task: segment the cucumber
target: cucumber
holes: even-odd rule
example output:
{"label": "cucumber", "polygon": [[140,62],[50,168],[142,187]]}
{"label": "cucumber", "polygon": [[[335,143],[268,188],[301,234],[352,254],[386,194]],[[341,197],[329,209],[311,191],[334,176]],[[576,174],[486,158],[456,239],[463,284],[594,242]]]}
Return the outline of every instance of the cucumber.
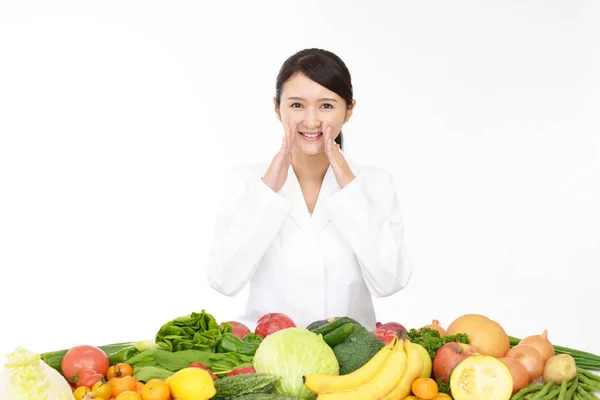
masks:
{"label": "cucumber", "polygon": [[324,336],[337,329],[343,325],[351,322],[350,318],[345,317],[341,317],[320,327],[313,330],[312,332],[316,334],[321,334]]}
{"label": "cucumber", "polygon": [[331,317],[329,318],[315,321],[308,325],[306,329],[310,331],[313,331],[329,323],[333,322],[338,319],[343,318],[347,318],[356,325],[362,325],[353,319],[348,317]]}
{"label": "cucumber", "polygon": [[323,336],[323,338],[327,344],[331,347],[337,346],[339,344],[345,341],[350,335],[353,331],[355,325],[351,322],[348,322],[339,327]]}
{"label": "cucumber", "polygon": [[253,374],[242,374],[224,377],[217,379],[214,383],[216,391],[214,399],[228,399],[243,395],[253,395],[263,393],[270,393],[280,378],[269,374],[251,373]]}

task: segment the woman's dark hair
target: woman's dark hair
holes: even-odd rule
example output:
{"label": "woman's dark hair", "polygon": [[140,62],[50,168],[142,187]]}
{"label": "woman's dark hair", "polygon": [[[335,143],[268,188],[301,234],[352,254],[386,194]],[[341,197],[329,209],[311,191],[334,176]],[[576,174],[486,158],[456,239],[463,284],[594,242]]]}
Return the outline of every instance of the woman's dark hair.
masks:
{"label": "woman's dark hair", "polygon": [[[331,52],[326,50],[315,48],[310,48],[299,51],[288,58],[281,67],[276,82],[276,103],[279,108],[283,86],[295,73],[302,73],[312,80],[324,87],[334,92],[344,99],[349,107],[353,100],[353,91],[350,72],[345,64],[338,56]],[[343,139],[341,131],[335,141],[342,149],[343,143]]]}

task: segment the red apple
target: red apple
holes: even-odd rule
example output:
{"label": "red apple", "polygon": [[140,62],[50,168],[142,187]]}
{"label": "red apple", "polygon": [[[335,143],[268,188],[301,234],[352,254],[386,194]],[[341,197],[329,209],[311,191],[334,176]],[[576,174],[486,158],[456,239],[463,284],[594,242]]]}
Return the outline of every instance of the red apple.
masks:
{"label": "red apple", "polygon": [[281,313],[268,313],[259,318],[254,334],[260,335],[264,338],[268,337],[267,336],[280,330],[296,326],[292,319],[286,315]]}
{"label": "red apple", "polygon": [[470,345],[457,342],[450,342],[441,346],[436,352],[433,362],[433,374],[436,379],[440,379],[441,378],[448,382],[450,374],[456,365],[469,356],[477,354],[476,349]]}
{"label": "red apple", "polygon": [[235,321],[227,321],[226,323],[230,324],[233,328],[231,333],[241,339],[243,339],[245,335],[251,332],[247,326],[242,323]]}

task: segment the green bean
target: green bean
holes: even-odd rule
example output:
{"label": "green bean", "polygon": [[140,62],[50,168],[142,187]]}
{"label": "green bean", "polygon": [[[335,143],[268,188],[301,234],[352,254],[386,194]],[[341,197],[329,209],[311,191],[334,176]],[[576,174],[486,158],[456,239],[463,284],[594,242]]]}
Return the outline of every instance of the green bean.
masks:
{"label": "green bean", "polygon": [[558,400],[564,400],[566,395],[567,387],[567,380],[565,379],[564,378],[561,384],[559,393],[558,398]]}
{"label": "green bean", "polygon": [[565,400],[573,400],[574,398],[573,396],[576,391],[578,384],[578,376],[576,376],[570,383],[569,389],[567,391],[565,395]]}
{"label": "green bean", "polygon": [[582,384],[578,385],[577,391],[580,393],[581,397],[585,400],[593,400],[593,396],[592,398],[587,391],[582,387]]}
{"label": "green bean", "polygon": [[577,368],[577,371],[578,375],[582,375],[594,381],[599,382],[600,382],[600,376],[597,375],[590,372],[585,369],[581,368]]}
{"label": "green bean", "polygon": [[580,376],[580,382],[592,387],[595,389],[600,389],[600,382],[595,381],[591,379],[584,375]]}
{"label": "green bean", "polygon": [[528,394],[541,390],[544,387],[540,385],[528,385],[520,390],[511,397],[510,400],[517,400],[522,399]]}
{"label": "green bean", "polygon": [[555,384],[554,383],[553,381],[548,381],[543,387],[536,395],[532,397],[532,400],[538,400],[545,396],[550,390],[551,386]]}

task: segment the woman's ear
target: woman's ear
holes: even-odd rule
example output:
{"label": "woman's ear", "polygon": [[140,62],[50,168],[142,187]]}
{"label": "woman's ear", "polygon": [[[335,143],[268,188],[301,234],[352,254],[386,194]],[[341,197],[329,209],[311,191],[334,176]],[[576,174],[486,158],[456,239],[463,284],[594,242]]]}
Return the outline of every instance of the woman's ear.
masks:
{"label": "woman's ear", "polygon": [[344,123],[348,122],[352,115],[356,105],[356,100],[353,100],[351,104],[347,107],[346,114],[345,118]]}
{"label": "woman's ear", "polygon": [[277,102],[276,97],[273,97],[274,109],[274,110],[279,121],[282,122],[280,110],[280,108],[277,104]]}

